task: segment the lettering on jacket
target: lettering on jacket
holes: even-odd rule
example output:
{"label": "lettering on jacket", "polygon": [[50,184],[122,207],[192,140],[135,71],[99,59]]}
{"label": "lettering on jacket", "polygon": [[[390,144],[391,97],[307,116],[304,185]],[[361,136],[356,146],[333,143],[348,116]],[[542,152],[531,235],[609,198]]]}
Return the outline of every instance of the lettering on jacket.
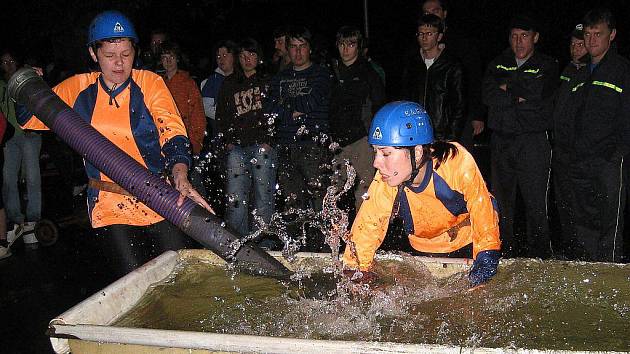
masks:
{"label": "lettering on jacket", "polygon": [[262,109],[262,99],[259,87],[255,87],[247,90],[236,92],[234,95],[234,100],[237,113],[239,116],[255,110],[259,110]]}
{"label": "lettering on jacket", "polygon": [[308,80],[305,78],[298,78],[296,79],[288,79],[280,81],[280,96],[285,97],[283,96],[295,97],[309,95],[312,91],[312,87],[308,87]]}

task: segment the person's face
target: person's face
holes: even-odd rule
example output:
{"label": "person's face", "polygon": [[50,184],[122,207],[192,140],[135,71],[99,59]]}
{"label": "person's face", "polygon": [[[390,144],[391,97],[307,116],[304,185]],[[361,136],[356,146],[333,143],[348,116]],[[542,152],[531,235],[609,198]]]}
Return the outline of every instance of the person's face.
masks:
{"label": "person's face", "polygon": [[611,31],[606,23],[600,23],[592,26],[587,26],[584,30],[584,40],[587,52],[589,53],[594,63],[597,62],[605,55],[616,35],[616,30],[614,29]]}
{"label": "person's face", "polygon": [[286,56],[288,53],[287,54],[286,40],[286,36],[280,36],[282,37],[274,38],[274,48],[278,55],[282,56]]}
{"label": "person's face", "polygon": [[218,67],[224,72],[227,73],[232,73],[234,66],[234,55],[228,51],[227,47],[222,47],[217,50],[216,58]]}
{"label": "person's face", "polygon": [[178,69],[178,63],[177,58],[175,54],[170,52],[166,52],[168,53],[163,53],[160,57],[161,63],[164,68],[167,72],[176,72]]}
{"label": "person's face", "polygon": [[15,60],[10,54],[6,53],[1,56],[0,60],[0,64],[3,72],[4,72],[7,77],[9,77],[14,74],[17,70],[17,64]]}
{"label": "person's face", "polygon": [[111,88],[114,84],[119,85],[125,82],[131,75],[135,52],[132,42],[128,38],[123,38],[112,42],[104,41],[101,47],[97,49],[96,54],[90,46],[89,51],[92,58],[95,62],[99,63],[102,72],[103,78],[107,86]]}
{"label": "person's face", "polygon": [[512,50],[514,54],[517,59],[524,59],[528,58],[534,52],[535,46],[538,40],[539,35],[538,32],[522,30],[524,29],[513,28],[510,33],[510,45]]}
{"label": "person's face", "polygon": [[579,62],[579,61],[583,56],[587,54],[587,51],[585,46],[585,42],[583,39],[579,39],[574,37],[571,38],[570,47],[570,51],[571,61],[575,63]]}
{"label": "person's face", "polygon": [[421,49],[425,51],[429,51],[437,47],[442,36],[434,26],[423,25],[418,27],[417,35],[417,39]]}
{"label": "person's face", "polygon": [[293,38],[289,40],[288,46],[288,50],[289,56],[294,67],[294,69],[298,70],[307,68],[310,64],[310,55],[311,49],[309,43],[306,41],[299,39]]}
{"label": "person's face", "polygon": [[252,52],[244,50],[239,54],[239,60],[241,67],[246,75],[250,73],[254,73],[258,64],[258,56],[256,52]]}
{"label": "person's face", "polygon": [[408,149],[404,148],[399,149],[388,146],[379,146],[375,145],[374,148],[375,155],[374,156],[373,167],[378,170],[382,177],[383,181],[392,187],[398,186],[411,178],[412,169],[410,159],[410,153]]}
{"label": "person's face", "polygon": [[359,54],[358,42],[356,37],[352,37],[350,38],[342,38],[337,44],[337,46],[341,60],[346,65],[350,65],[355,62]]}
{"label": "person's face", "polygon": [[150,44],[152,52],[157,53],[159,53],[161,44],[165,42],[166,38],[166,35],[162,33],[154,33],[156,34],[152,34]]}
{"label": "person's face", "polygon": [[428,0],[422,6],[422,10],[423,14],[432,14],[437,16],[441,19],[445,19],[447,15],[447,11],[444,11],[442,7],[439,2],[440,1]]}

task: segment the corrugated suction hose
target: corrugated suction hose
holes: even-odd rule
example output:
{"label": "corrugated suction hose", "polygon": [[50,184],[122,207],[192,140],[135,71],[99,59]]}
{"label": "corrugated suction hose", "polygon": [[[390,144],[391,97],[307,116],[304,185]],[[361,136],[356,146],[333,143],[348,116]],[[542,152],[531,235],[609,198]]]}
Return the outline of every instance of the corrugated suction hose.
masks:
{"label": "corrugated suction hose", "polygon": [[232,246],[238,238],[235,232],[224,226],[222,220],[187,198],[181,207],[177,206],[179,192],[125,153],[92,127],[57,96],[35,71],[29,68],[21,68],[11,78],[8,85],[10,97],[23,105],[72,148],[98,169],[146,205],[181,229],[186,234],[227,261],[235,261],[237,265],[257,274],[281,277],[288,276],[291,272],[277,260],[254,244],[246,243],[234,254]]}

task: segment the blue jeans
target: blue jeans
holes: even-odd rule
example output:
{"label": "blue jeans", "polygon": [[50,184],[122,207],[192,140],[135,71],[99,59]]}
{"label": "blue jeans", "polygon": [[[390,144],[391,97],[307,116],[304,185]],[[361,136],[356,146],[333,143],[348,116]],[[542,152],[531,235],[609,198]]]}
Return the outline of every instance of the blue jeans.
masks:
{"label": "blue jeans", "polygon": [[[277,162],[277,153],[275,149],[263,149],[261,145],[251,145],[246,147],[236,146],[227,153],[227,164],[226,189],[227,199],[226,220],[229,226],[244,236],[251,233],[249,216],[250,204],[256,210],[256,214],[262,217],[265,222],[269,222],[275,209],[275,194]],[[253,196],[253,203],[249,196]]]}
{"label": "blue jeans", "polygon": [[[4,154],[5,162],[3,170],[3,193],[7,214],[7,218],[14,223],[20,224],[26,221],[39,221],[41,217],[41,182],[39,160],[41,146],[42,142],[41,135],[33,132],[25,132],[22,134],[17,134],[7,142],[4,148]],[[18,184],[21,175],[25,176],[27,197],[26,216],[22,213]]]}

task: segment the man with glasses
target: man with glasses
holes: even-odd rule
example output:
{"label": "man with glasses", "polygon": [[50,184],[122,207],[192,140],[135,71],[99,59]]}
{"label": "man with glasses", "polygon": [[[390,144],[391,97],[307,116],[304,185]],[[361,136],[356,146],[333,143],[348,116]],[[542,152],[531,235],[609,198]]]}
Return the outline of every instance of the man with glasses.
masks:
{"label": "man with glasses", "polygon": [[439,46],[439,42],[443,35],[443,21],[437,16],[432,14],[422,15],[418,22],[416,35],[420,50],[411,57],[403,73],[402,82],[402,99],[420,103],[425,109],[431,119],[435,137],[440,140],[457,140],[460,136],[465,120],[466,105],[463,78],[463,69],[461,63],[449,53],[449,49]]}
{"label": "man with glasses", "polygon": [[[488,126],[492,129],[491,146],[492,188],[499,204],[501,236],[504,243],[503,249],[506,256],[522,256],[548,258],[551,254],[547,208],[547,197],[549,186],[551,149],[547,133],[551,126],[551,113],[554,94],[559,78],[557,61],[539,52],[535,47],[539,39],[539,32],[535,21],[530,17],[521,15],[512,19],[509,29],[509,47],[489,64],[482,86],[482,95],[484,103],[488,106]],[[525,207],[527,240],[518,240],[514,231],[515,218],[519,190]]]}

